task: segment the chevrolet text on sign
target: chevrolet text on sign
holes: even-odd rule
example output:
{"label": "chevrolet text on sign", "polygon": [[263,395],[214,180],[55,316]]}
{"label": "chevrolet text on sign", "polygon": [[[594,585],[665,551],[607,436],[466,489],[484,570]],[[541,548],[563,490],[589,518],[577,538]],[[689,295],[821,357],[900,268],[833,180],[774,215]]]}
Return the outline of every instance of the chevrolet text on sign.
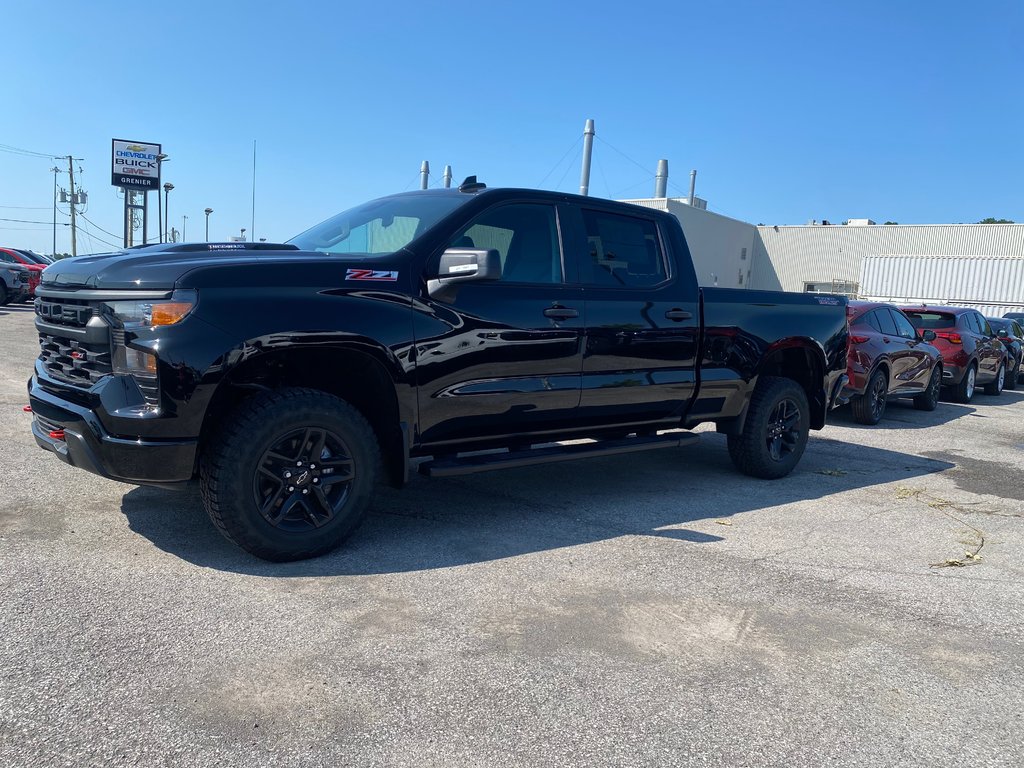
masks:
{"label": "chevrolet text on sign", "polygon": [[160,163],[157,156],[161,154],[161,145],[149,143],[112,139],[112,185],[125,188],[150,189],[158,189],[160,184]]}

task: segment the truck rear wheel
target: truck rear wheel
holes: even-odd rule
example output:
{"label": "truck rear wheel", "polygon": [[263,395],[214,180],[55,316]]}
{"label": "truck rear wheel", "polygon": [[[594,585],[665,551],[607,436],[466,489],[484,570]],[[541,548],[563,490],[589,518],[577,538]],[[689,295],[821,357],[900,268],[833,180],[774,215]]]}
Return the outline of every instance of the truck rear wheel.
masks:
{"label": "truck rear wheel", "polygon": [[289,561],[319,556],[339,546],[362,521],[379,472],[380,454],[375,434],[360,412],[344,400],[316,390],[292,388],[259,394],[238,407],[203,454],[200,472],[202,499],[212,521],[229,540],[260,558],[273,561]]}
{"label": "truck rear wheel", "polygon": [[805,391],[795,382],[788,378],[764,376],[760,378],[752,397],[742,434],[728,436],[728,450],[734,465],[744,474],[765,479],[776,479],[789,474],[799,461],[806,447],[809,434],[809,407]]}

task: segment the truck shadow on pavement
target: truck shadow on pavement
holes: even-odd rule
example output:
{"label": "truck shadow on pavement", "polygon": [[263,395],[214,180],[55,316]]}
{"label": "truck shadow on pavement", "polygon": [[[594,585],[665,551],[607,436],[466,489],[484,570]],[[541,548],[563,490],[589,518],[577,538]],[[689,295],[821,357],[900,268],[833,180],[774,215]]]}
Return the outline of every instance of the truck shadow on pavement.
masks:
{"label": "truck shadow on pavement", "polygon": [[250,575],[296,577],[380,574],[445,568],[594,543],[625,536],[640,536],[675,540],[682,549],[721,541],[713,523],[739,513],[815,499],[826,505],[831,494],[933,474],[956,466],[949,462],[813,436],[797,472],[778,481],[761,481],[738,474],[730,464],[724,436],[703,432],[700,447],[662,450],[436,480],[416,478],[403,490],[384,488],[377,494],[364,525],[339,550],[316,559],[288,564],[267,564],[224,540],[206,516],[196,487],[181,493],[140,487],[124,495],[121,508],[131,528],[159,548],[198,566]]}

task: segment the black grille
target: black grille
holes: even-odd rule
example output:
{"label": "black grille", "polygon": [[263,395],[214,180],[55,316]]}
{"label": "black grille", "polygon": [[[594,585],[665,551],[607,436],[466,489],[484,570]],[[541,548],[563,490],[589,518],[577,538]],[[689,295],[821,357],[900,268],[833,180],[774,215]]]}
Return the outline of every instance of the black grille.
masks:
{"label": "black grille", "polygon": [[53,377],[71,384],[88,387],[104,376],[112,373],[111,356],[109,346],[92,344],[48,334],[40,333],[40,359],[46,371]]}
{"label": "black grille", "polygon": [[94,313],[92,307],[85,301],[73,299],[54,300],[37,298],[34,306],[36,314],[47,323],[77,327],[84,327]]}

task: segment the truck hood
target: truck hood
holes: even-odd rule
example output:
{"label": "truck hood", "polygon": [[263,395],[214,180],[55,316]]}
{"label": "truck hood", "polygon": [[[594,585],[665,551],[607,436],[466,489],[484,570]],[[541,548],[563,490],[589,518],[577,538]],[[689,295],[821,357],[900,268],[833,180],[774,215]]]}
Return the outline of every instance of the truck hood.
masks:
{"label": "truck hood", "polygon": [[47,267],[42,275],[42,288],[61,288],[160,290],[172,290],[183,275],[197,267],[258,263],[266,260],[321,259],[323,254],[299,251],[295,246],[284,244],[256,243],[202,243],[202,244],[156,245],[108,253],[62,259]]}

